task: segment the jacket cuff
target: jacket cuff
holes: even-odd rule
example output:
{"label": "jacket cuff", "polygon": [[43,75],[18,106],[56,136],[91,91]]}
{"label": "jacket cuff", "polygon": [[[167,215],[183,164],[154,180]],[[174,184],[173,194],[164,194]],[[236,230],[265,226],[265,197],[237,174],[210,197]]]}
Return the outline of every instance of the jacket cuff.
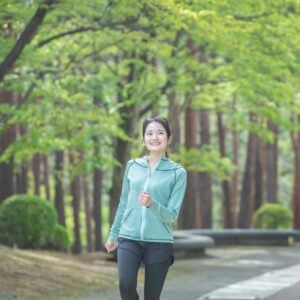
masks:
{"label": "jacket cuff", "polygon": [[115,242],[113,243],[117,242],[118,238],[118,235],[112,232],[110,232],[108,239],[109,240]]}

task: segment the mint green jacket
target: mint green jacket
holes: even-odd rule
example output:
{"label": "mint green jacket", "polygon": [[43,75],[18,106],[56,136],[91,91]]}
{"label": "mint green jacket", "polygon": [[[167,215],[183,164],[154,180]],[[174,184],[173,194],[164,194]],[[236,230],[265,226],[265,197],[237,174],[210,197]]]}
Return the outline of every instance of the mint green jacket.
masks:
{"label": "mint green jacket", "polygon": [[[177,220],[185,192],[186,186],[186,170],[166,157],[162,157],[152,172],[150,172],[146,156],[144,157],[130,160],[127,164],[123,178],[122,191],[119,204],[108,240],[116,242],[119,237],[141,241],[173,243],[173,232],[172,223]],[[142,191],[149,193],[154,203],[148,208],[139,204],[138,197]]]}

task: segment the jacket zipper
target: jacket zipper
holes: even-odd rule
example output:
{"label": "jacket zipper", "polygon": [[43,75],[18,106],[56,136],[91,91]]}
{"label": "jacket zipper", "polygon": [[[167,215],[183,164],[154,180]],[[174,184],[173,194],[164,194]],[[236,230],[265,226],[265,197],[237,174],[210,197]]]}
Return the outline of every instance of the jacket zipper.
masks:
{"label": "jacket zipper", "polygon": [[[146,212],[147,208],[144,206],[142,206],[142,218],[141,223],[140,236],[141,240],[144,240],[144,232],[146,225]],[[144,185],[144,191],[147,192],[148,192],[148,188],[151,177],[156,168],[160,165],[161,159],[160,157],[160,160],[156,165],[152,171],[152,173],[150,167],[147,161],[148,169],[148,175],[146,181]]]}
{"label": "jacket zipper", "polygon": [[[141,223],[140,236],[141,240],[144,240],[144,232],[146,224],[146,209],[148,209],[144,206],[142,206],[142,218]],[[148,191],[148,187],[151,175],[151,172],[149,167],[148,174],[146,181],[144,185],[144,191],[146,192]]]}

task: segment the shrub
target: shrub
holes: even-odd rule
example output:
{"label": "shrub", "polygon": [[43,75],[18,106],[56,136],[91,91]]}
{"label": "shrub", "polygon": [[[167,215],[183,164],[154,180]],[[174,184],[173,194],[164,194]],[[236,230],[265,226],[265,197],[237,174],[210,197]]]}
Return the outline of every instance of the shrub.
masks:
{"label": "shrub", "polygon": [[276,203],[268,203],[264,204],[255,212],[254,217],[254,226],[255,228],[264,229],[290,229],[292,224],[292,215],[290,210],[286,207],[280,204]]}
{"label": "shrub", "polygon": [[46,247],[46,248],[60,251],[69,252],[70,250],[70,239],[67,231],[66,228],[61,225],[57,224],[56,224],[53,236],[51,240]]}
{"label": "shrub", "polygon": [[57,217],[54,207],[48,202],[40,197],[28,195],[14,195],[5,200],[0,207],[0,242],[11,247],[15,245],[20,248],[40,248],[46,244],[52,237],[54,232]]}

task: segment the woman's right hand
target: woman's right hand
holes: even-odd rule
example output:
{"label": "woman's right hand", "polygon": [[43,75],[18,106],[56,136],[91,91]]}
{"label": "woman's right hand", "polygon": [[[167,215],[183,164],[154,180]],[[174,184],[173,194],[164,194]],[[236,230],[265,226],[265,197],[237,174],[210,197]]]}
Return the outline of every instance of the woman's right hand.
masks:
{"label": "woman's right hand", "polygon": [[118,244],[112,241],[108,240],[105,244],[105,247],[108,253],[112,252],[114,250],[118,247]]}

